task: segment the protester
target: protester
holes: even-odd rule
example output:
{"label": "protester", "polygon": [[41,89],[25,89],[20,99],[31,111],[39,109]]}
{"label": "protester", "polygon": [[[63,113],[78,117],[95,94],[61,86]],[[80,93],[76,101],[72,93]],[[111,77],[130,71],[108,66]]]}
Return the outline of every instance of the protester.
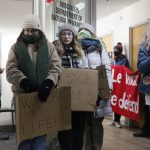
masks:
{"label": "protester", "polygon": [[149,21],[148,29],[140,45],[138,55],[138,69],[143,75],[143,77],[139,86],[139,91],[145,94],[145,107],[144,112],[145,110],[144,119],[144,123],[140,132],[134,133],[133,136],[138,137],[150,137],[150,79],[149,81],[150,75],[150,43],[150,23]]}
{"label": "protester", "polygon": [[[111,90],[112,88],[111,67],[109,57],[107,53],[102,45],[102,44],[98,38],[96,36],[95,30],[92,25],[86,23],[81,25],[78,32],[77,37],[81,44],[83,50],[84,50],[86,58],[87,64],[88,65],[87,68],[92,69],[96,69],[96,67],[101,65],[105,65],[107,71],[107,75],[109,82],[109,86]],[[96,117],[93,112],[87,112],[86,115],[85,127],[84,136],[84,145],[83,149],[86,150],[99,150],[102,148],[104,131],[103,130],[103,124],[102,124],[104,117]],[[97,105],[98,107],[101,102],[101,98],[99,96],[99,98],[97,101]]]}
{"label": "protester", "polygon": [[[59,55],[61,60],[61,64],[63,68],[83,68],[85,65],[85,60],[84,62],[85,57],[84,53],[75,37],[76,33],[77,33],[74,27],[70,24],[64,24],[59,27],[58,40],[54,42],[56,49]],[[83,136],[84,124],[85,114],[84,112],[76,111],[72,111],[72,128],[71,130],[67,130],[61,131],[58,133],[58,137],[60,144],[61,150],[82,150],[83,140]]]}
{"label": "protester", "polygon": [[129,62],[127,58],[123,53],[122,55],[123,49],[123,47],[121,42],[118,42],[116,46],[115,46],[113,51],[114,55],[114,58],[113,65],[123,65],[129,68]]}
{"label": "protester", "polygon": [[[123,47],[121,42],[118,42],[116,46],[115,46],[113,50],[114,56],[114,62],[113,60],[112,65],[123,65],[129,68],[129,63],[127,58],[123,53],[122,55],[123,50]],[[112,122],[110,123],[108,123],[108,125],[115,126],[119,128],[122,128],[121,121],[120,123],[121,115],[114,112],[114,117]]]}
{"label": "protester", "polygon": [[[18,94],[34,92],[34,91],[38,91],[38,97],[41,102],[46,102],[47,98],[51,92],[52,88],[56,85],[61,72],[60,67],[60,62],[59,57],[56,50],[55,51],[54,45],[48,42],[45,36],[40,27],[39,17],[34,14],[28,14],[23,18],[22,25],[22,30],[15,44],[12,45],[10,49],[6,66],[6,74],[8,82],[12,84],[12,89],[14,96],[17,96]],[[42,135],[34,138],[25,140],[20,143],[19,142],[18,150],[47,150],[47,140],[46,135]]]}

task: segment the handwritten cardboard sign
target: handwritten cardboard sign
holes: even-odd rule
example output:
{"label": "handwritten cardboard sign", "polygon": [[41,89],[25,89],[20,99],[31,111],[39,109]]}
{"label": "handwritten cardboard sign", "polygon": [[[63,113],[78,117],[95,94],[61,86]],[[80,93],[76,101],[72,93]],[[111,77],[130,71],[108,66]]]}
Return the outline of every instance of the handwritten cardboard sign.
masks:
{"label": "handwritten cardboard sign", "polygon": [[102,65],[97,67],[98,73],[98,83],[99,95],[102,99],[109,98],[110,98],[110,91],[108,82],[108,78],[107,77],[105,65]]}
{"label": "handwritten cardboard sign", "polygon": [[60,88],[61,87],[66,86],[71,86],[71,109],[74,111],[95,111],[95,107],[98,95],[98,72],[97,70],[81,69],[77,69],[70,68],[62,70],[62,74],[59,83]]}
{"label": "handwritten cardboard sign", "polygon": [[[17,137],[17,141],[18,143],[23,140],[32,138],[38,136],[47,134],[56,131],[71,128],[71,107],[70,103],[71,99],[71,91],[70,87],[64,87],[62,88],[57,88],[51,91],[51,93],[46,102],[40,102],[37,95],[37,92],[28,94],[22,94],[17,96],[16,103],[16,121]],[[65,118],[64,120],[61,118]]]}

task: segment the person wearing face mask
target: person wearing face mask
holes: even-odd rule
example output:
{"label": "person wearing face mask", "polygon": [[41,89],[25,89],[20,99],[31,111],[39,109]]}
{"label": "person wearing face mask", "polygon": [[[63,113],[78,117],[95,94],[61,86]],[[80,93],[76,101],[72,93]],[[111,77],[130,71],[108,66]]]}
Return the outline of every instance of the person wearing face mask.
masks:
{"label": "person wearing face mask", "polygon": [[123,49],[123,47],[121,42],[118,42],[116,46],[115,46],[113,50],[114,56],[113,66],[114,65],[123,65],[129,68],[129,62],[127,58],[123,53],[122,55]]}
{"label": "person wearing face mask", "polygon": [[[113,50],[114,56],[114,60],[112,65],[123,65],[127,67],[128,69],[129,67],[129,62],[127,58],[123,53],[122,55],[123,49],[123,47],[121,42],[118,42],[116,46],[115,46]],[[122,128],[121,121],[120,123],[121,115],[120,114],[114,113],[114,118],[112,122],[110,123],[108,123],[108,125],[113,126],[115,126],[119,128]]]}
{"label": "person wearing face mask", "polygon": [[[86,64],[85,57],[84,53],[79,44],[75,36],[77,32],[74,27],[70,24],[66,23],[67,24],[62,24],[59,28],[58,36],[58,40],[57,40],[53,42],[61,60],[61,64],[63,68],[85,68]],[[58,133],[58,137],[61,149],[62,150],[82,150],[83,140],[85,113],[86,112],[76,111],[72,111],[71,114],[71,121],[72,129],[70,130],[59,131]]]}
{"label": "person wearing face mask", "polygon": [[[49,43],[46,38],[40,27],[39,17],[34,14],[28,14],[23,18],[22,25],[22,30],[15,44],[12,45],[10,49],[6,66],[6,73],[7,81],[12,84],[12,91],[15,97],[19,94],[25,94],[37,91],[39,100],[40,101],[44,103],[47,99],[51,92],[52,88],[54,88],[57,83],[59,77],[61,73],[61,69],[59,57],[55,48],[53,44]],[[28,139],[23,141],[18,144],[18,150],[47,150],[47,139],[46,135],[42,135],[42,136],[35,137],[31,139]]]}
{"label": "person wearing face mask", "polygon": [[[109,86],[109,88],[112,89],[112,84],[111,69],[111,65],[109,57],[103,45],[101,40],[97,38],[95,28],[94,30],[93,26],[87,23],[85,23],[81,25],[78,31],[77,38],[81,44],[82,48],[84,51],[87,63],[87,68],[90,69],[97,69],[95,68],[101,65],[105,65],[107,72],[106,70]],[[84,133],[84,141],[83,150],[100,150],[102,149],[103,141],[103,137],[104,133],[103,124],[104,116],[93,115],[97,113],[87,111],[86,114],[85,124]],[[98,99],[96,103],[98,109],[101,103],[104,102],[103,108],[106,106],[105,103],[107,101],[109,105],[109,99],[105,99],[104,101],[98,95]],[[101,107],[99,110],[103,111],[102,110]]]}

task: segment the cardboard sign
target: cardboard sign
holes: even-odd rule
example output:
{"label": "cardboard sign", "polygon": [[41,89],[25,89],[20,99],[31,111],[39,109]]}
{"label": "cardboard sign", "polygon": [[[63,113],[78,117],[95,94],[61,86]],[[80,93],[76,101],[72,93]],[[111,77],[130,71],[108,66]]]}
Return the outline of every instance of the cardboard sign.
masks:
{"label": "cardboard sign", "polygon": [[[67,129],[71,127],[71,107],[70,103],[71,99],[71,91],[70,87],[64,87],[62,88],[58,88],[51,91],[51,93],[46,102],[40,102],[38,98],[37,91],[36,93],[24,94],[18,95],[16,99],[16,121],[17,137],[17,141],[18,143],[26,139],[30,139],[37,136],[43,135],[56,131],[64,129]],[[61,119],[64,118],[66,119]]]}
{"label": "cardboard sign", "polygon": [[102,65],[97,67],[98,73],[98,80],[99,78],[98,83],[99,95],[102,99],[109,98],[110,98],[110,91],[108,82],[108,78],[107,77],[105,65]]}
{"label": "cardboard sign", "polygon": [[59,83],[60,88],[61,87],[66,86],[71,86],[71,109],[74,111],[95,111],[95,108],[98,95],[98,74],[97,70],[81,69],[75,69],[70,68],[62,70],[62,74]]}

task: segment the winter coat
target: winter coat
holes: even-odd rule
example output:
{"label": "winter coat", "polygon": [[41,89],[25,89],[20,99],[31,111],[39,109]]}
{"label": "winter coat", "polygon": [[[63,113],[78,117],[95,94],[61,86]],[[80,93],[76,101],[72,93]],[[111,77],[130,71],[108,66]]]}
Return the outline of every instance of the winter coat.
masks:
{"label": "winter coat", "polygon": [[69,47],[63,47],[65,48],[65,52],[61,57],[60,55],[61,63],[62,67],[67,68],[86,68],[87,64],[86,63],[85,53],[84,55],[83,49],[82,51],[81,49],[82,57],[78,57],[77,54],[73,49],[74,48],[67,46]]}
{"label": "winter coat", "polygon": [[[138,69],[143,75],[144,76],[150,76],[150,48],[142,46],[139,48],[138,57]],[[145,96],[145,100],[147,105],[150,105],[150,93],[146,93]],[[147,86],[148,89],[150,86]]]}
{"label": "winter coat", "polygon": [[123,65],[127,67],[128,69],[129,67],[129,63],[127,57],[124,55],[122,54],[115,59],[117,60],[114,60],[113,65]]}
{"label": "winter coat", "polygon": [[148,48],[140,46],[142,47],[139,48],[138,57],[138,69],[141,73],[145,75],[150,74],[150,67],[149,69],[150,63],[150,50]]}
{"label": "winter coat", "polygon": [[83,50],[81,50],[82,56],[83,57],[78,57],[76,52],[73,48],[68,46],[67,49],[65,46],[65,52],[61,57],[61,61],[62,67],[67,68],[65,67],[69,68],[67,67],[72,68],[85,68],[86,64],[85,63],[85,56]]}
{"label": "winter coat", "polygon": [[94,51],[90,53],[86,54],[86,63],[84,64],[87,64],[86,68],[95,69],[97,68],[95,67],[102,65],[100,64],[105,65],[106,69],[107,76],[109,85],[109,88],[112,89],[112,80],[111,69],[111,65],[109,57],[105,49],[103,47],[101,54],[97,51]]}
{"label": "winter coat", "polygon": [[[13,45],[12,45],[10,50],[9,53],[7,62],[6,67],[6,77],[8,81],[8,82],[12,84],[12,90],[14,94],[17,94],[24,93],[24,90],[20,88],[20,84],[23,79],[26,78],[28,78],[21,72],[23,71],[19,70],[19,66],[16,54],[15,44]],[[59,57],[56,50],[55,49],[53,44],[49,43],[48,42],[49,57],[50,61],[48,73],[45,79],[49,79],[53,81],[54,85],[56,85],[61,72],[60,62]],[[32,45],[28,45],[28,51],[33,64],[36,66],[36,59],[37,53],[36,48]]]}

